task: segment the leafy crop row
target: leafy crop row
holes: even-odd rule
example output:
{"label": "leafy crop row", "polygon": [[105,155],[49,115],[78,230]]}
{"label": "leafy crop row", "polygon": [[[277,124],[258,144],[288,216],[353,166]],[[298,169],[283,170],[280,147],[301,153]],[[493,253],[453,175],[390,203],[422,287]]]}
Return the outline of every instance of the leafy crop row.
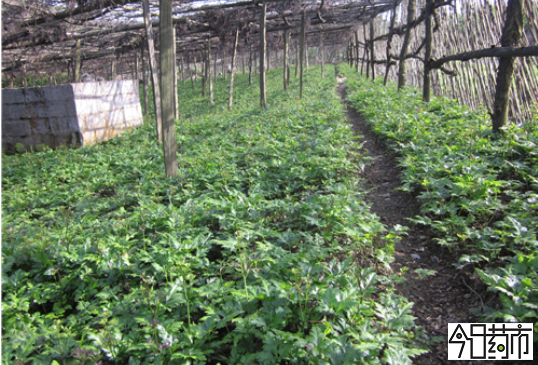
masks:
{"label": "leafy crop row", "polygon": [[[194,91],[188,84],[179,90],[181,109],[177,126],[179,177],[170,180],[164,177],[161,148],[155,140],[154,125],[147,124],[123,136],[98,145],[72,150],[46,151],[3,157],[2,255],[3,363],[63,364],[107,362],[135,364],[310,364],[377,363],[410,364],[409,357],[424,352],[418,340],[426,335],[414,332],[414,318],[408,314],[413,304],[393,293],[393,282],[400,278],[388,270],[398,231],[388,232],[362,201],[355,170],[362,157],[352,151],[355,142],[350,128],[345,123],[344,110],[333,90],[336,82],[309,74],[304,99],[298,102],[295,83],[288,92],[280,91],[280,74],[269,72],[268,109],[259,110],[256,86],[249,86],[246,77],[237,75],[234,111],[226,111],[227,87],[219,81],[214,105],[199,97],[199,84]],[[357,260],[372,262],[372,267],[358,267]]]}
{"label": "leafy crop row", "polygon": [[427,104],[422,103],[416,90],[408,89],[398,93],[395,87],[388,87],[360,78],[348,68],[343,67],[343,72],[347,75],[348,99],[365,117],[377,134],[385,138],[387,145],[401,153],[400,164],[403,168],[403,189],[415,193],[422,202],[422,214],[411,221],[435,228],[438,243],[460,253],[457,266],[461,268],[471,265],[489,289],[498,292],[502,303],[502,309],[482,308],[487,320],[497,319],[513,322],[536,322],[538,306],[538,117],[522,126],[509,125],[502,137],[491,136],[487,113],[474,112],[454,101],[438,98]]}

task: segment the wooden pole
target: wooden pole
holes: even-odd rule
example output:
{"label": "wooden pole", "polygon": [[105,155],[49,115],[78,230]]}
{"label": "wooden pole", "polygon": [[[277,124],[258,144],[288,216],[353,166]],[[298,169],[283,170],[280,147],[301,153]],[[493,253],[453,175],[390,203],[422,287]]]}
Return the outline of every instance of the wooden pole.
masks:
{"label": "wooden pole", "polygon": [[111,81],[114,80],[115,74],[115,56],[113,55],[111,59],[110,72],[110,79]]}
{"label": "wooden pole", "polygon": [[162,125],[163,127],[162,117],[161,92],[159,84],[159,77],[156,64],[154,44],[154,40],[152,24],[150,17],[149,0],[143,0],[143,10],[147,44],[149,56],[149,60],[154,102],[158,140],[162,142],[163,138]]}
{"label": "wooden pole", "polygon": [[287,76],[288,78],[288,57],[289,47],[288,43],[289,31],[286,29],[284,32],[284,47],[283,68],[283,90],[287,90],[288,81]]}
{"label": "wooden pole", "polygon": [[386,86],[388,79],[391,63],[390,55],[391,45],[394,30],[395,16],[397,4],[397,0],[394,0],[393,7],[391,13],[390,23],[389,28],[389,33],[387,42],[386,53],[386,57],[387,61],[384,80],[384,85]]}
{"label": "wooden pole", "polygon": [[160,0],[160,69],[162,96],[161,102],[162,106],[162,116],[163,148],[166,177],[176,177],[178,172],[177,155],[177,145],[175,133],[174,116],[174,93],[177,94],[177,90],[174,90],[174,82],[175,62],[173,26],[172,17],[172,0]]}
{"label": "wooden pole", "polygon": [[[194,83],[195,77],[195,73],[190,75],[192,76],[190,77],[191,81],[191,85],[193,90],[195,89],[195,85]],[[189,72],[191,72],[191,68],[189,63]]]}
{"label": "wooden pole", "polygon": [[298,75],[299,69],[299,61],[300,55],[299,57],[300,49],[300,44],[299,40],[296,40],[295,55],[295,77],[299,76]]}
{"label": "wooden pole", "polygon": [[141,54],[142,70],[143,92],[144,106],[144,110],[145,114],[149,114],[148,101],[148,85],[147,68],[147,64],[144,58],[144,46],[142,43],[141,48]]}
{"label": "wooden pole", "polygon": [[260,103],[262,108],[266,108],[266,81],[265,77],[266,57],[266,12],[267,6],[265,1],[263,1],[260,14]]}
{"label": "wooden pole", "polygon": [[361,65],[361,75],[363,74],[364,70],[364,65],[366,62],[366,76],[367,78],[369,74],[368,53],[368,43],[366,39],[366,25],[367,24],[363,23],[363,30],[364,46],[363,59]]}
{"label": "wooden pole", "polygon": [[[492,126],[495,133],[499,133],[502,127],[507,124],[508,120],[509,103],[510,99],[510,91],[514,70],[515,58],[511,57],[500,58],[497,74],[495,100],[493,110]],[[519,42],[522,34],[523,24],[523,0],[509,0],[506,13],[506,18],[501,39],[501,47],[511,47],[516,46]]]}
{"label": "wooden pole", "polygon": [[323,79],[324,77],[324,51],[323,38],[323,34],[324,33],[320,32],[320,49],[321,67],[321,75]]}
{"label": "wooden pole", "polygon": [[301,26],[300,47],[300,61],[299,59],[300,67],[300,99],[302,99],[303,91],[303,81],[304,67],[304,63],[305,39],[305,10],[303,10],[301,18]]}
{"label": "wooden pole", "polygon": [[206,71],[207,77],[209,84],[210,104],[213,104],[214,100],[213,88],[213,84],[211,76],[211,47],[210,40],[208,37],[207,44],[207,62]]}
{"label": "wooden pole", "polygon": [[375,80],[376,75],[375,66],[375,46],[374,48],[375,38],[374,20],[373,18],[370,22],[370,58],[371,62],[372,80]]}
{"label": "wooden pole", "polygon": [[185,80],[184,67],[185,67],[183,57],[181,57],[180,60],[180,75],[183,86],[185,84]]}
{"label": "wooden pole", "polygon": [[172,26],[173,40],[173,55],[174,61],[173,68],[174,78],[173,76],[174,86],[174,115],[175,119],[179,119],[179,111],[178,88],[178,70],[177,59],[176,36],[176,31],[175,27]]}
{"label": "wooden pole", "polygon": [[235,68],[235,64],[237,48],[238,41],[239,29],[236,29],[234,44],[231,69],[230,81],[229,98],[228,109],[231,110],[233,103],[233,93]]}
{"label": "wooden pole", "polygon": [[249,47],[249,85],[252,85],[252,70],[253,66],[252,49],[252,44],[250,44]]}
{"label": "wooden pole", "polygon": [[359,39],[359,30],[357,29],[355,33],[355,64],[356,72],[359,72],[359,46],[360,48]]}
{"label": "wooden pole", "polygon": [[406,86],[406,62],[405,62],[407,54],[410,41],[411,30],[411,26],[409,26],[414,20],[416,0],[409,0],[407,14],[407,23],[408,25],[405,30],[405,33],[399,59],[398,84],[398,90],[400,90]]}
{"label": "wooden pole", "polygon": [[216,50],[215,53],[214,62],[213,73],[214,77],[214,81],[215,83],[217,82],[218,66],[218,50]]}
{"label": "wooden pole", "polygon": [[[432,20],[433,4],[433,0],[426,0],[426,10],[425,33],[425,61],[424,66],[423,89],[423,102],[430,102],[431,96],[431,79],[429,63],[432,53]],[[390,62],[390,60],[387,61]]]}
{"label": "wooden pole", "polygon": [[27,82],[27,64],[24,64],[23,69],[22,86],[24,87],[28,87]]}
{"label": "wooden pole", "polygon": [[135,81],[136,79],[138,83],[140,80],[139,67],[138,56],[136,53],[134,59],[135,77]]}
{"label": "wooden pole", "polygon": [[73,82],[77,83],[80,82],[81,59],[81,39],[77,39],[75,48],[74,65],[74,75]]}
{"label": "wooden pole", "polygon": [[206,96],[207,76],[207,51],[205,52],[203,52],[202,69],[202,97],[204,97]]}

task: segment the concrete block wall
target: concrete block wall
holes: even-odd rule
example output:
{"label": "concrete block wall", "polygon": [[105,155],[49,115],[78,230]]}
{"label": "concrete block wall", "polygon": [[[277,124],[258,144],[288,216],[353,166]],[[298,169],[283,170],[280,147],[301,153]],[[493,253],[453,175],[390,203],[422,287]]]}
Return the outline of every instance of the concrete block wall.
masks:
{"label": "concrete block wall", "polygon": [[2,89],[2,151],[9,152],[16,150],[15,146],[20,143],[27,149],[43,144],[53,148],[63,145],[75,146],[82,145],[89,145],[112,138],[143,123],[138,87],[138,82],[133,80],[118,80],[97,82],[80,83],[34,88]]}

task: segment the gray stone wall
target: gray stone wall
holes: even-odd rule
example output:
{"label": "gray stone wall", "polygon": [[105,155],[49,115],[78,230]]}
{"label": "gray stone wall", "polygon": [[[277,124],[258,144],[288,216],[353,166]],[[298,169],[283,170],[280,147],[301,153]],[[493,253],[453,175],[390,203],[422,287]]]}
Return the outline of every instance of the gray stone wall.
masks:
{"label": "gray stone wall", "polygon": [[43,144],[54,148],[64,145],[75,146],[92,144],[112,138],[143,123],[138,90],[138,82],[131,80],[80,83],[36,88],[2,89],[2,150],[6,152],[14,151],[18,142],[27,149]]}

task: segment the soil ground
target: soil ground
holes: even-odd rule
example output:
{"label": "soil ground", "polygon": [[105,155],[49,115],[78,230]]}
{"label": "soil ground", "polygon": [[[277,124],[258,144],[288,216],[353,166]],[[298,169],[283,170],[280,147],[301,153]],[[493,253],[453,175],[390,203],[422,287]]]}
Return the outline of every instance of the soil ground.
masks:
{"label": "soil ground", "polygon": [[[388,229],[398,224],[409,227],[408,235],[395,245],[395,261],[392,265],[393,271],[398,273],[403,266],[409,268],[405,282],[398,287],[399,293],[414,303],[412,315],[416,317],[415,323],[425,331],[429,337],[443,336],[445,340],[430,346],[430,352],[414,359],[414,363],[419,365],[436,364],[493,364],[498,362],[492,361],[447,361],[447,345],[448,323],[465,323],[480,322],[480,318],[471,311],[472,308],[479,308],[483,306],[496,307],[499,300],[494,293],[486,291],[485,287],[470,269],[466,271],[457,269],[453,264],[457,261],[458,253],[452,253],[435,243],[433,232],[426,227],[414,225],[406,219],[420,214],[420,201],[410,194],[397,189],[401,184],[400,175],[401,169],[398,165],[398,155],[387,148],[370,129],[361,115],[347,104],[348,122],[359,137],[358,142],[362,147],[358,150],[373,159],[364,171],[358,172],[364,181],[363,188],[367,191],[366,200],[371,206],[371,211],[380,217],[381,221]],[[413,271],[418,268],[436,270],[436,275],[420,279]],[[344,100],[346,92],[344,81],[339,79],[338,93]],[[525,361],[518,361],[517,364],[532,363]],[[512,362],[503,360],[504,365]]]}

